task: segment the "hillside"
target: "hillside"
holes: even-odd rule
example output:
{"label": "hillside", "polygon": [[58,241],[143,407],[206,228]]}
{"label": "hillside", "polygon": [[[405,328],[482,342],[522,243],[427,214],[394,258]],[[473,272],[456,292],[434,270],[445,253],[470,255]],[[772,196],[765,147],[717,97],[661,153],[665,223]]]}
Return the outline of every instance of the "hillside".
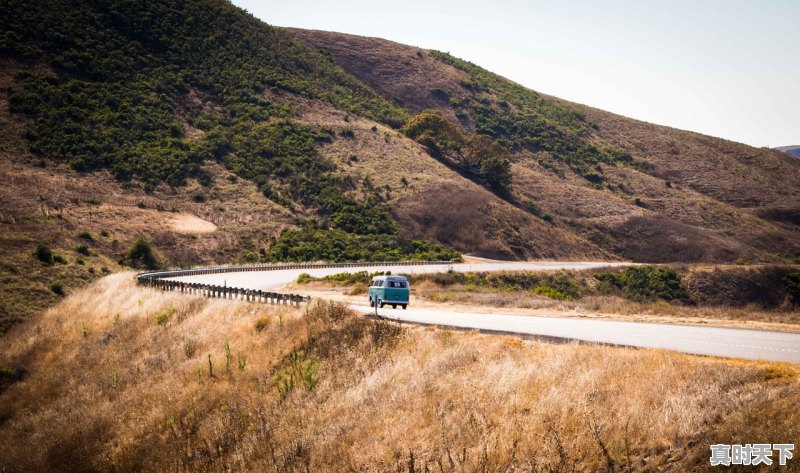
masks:
{"label": "hillside", "polygon": [[[434,109],[469,133],[480,132],[506,142],[511,149],[514,180],[512,200],[533,203],[540,212],[553,215],[555,224],[591,241],[605,249],[628,259],[652,261],[730,261],[738,258],[767,260],[795,254],[800,250],[798,232],[800,221],[800,164],[781,153],[637,121],[537,93],[518,86],[479,67],[445,54],[382,40],[329,32],[289,29],[309,44],[331,54],[340,66],[413,113]],[[611,160],[581,152],[586,145],[629,154],[630,160]]]}
{"label": "hillside", "polygon": [[[533,92],[452,56],[372,38],[272,27],[222,0],[143,2],[49,0],[32,3],[15,0],[4,3],[0,23],[0,167],[0,279],[5,290],[0,305],[0,331],[101,275],[146,261],[161,266],[300,260],[451,259],[467,253],[503,259],[628,259],[638,261],[783,261],[800,256],[800,163],[785,154],[635,121]],[[154,257],[145,260],[136,252],[151,247]]]}

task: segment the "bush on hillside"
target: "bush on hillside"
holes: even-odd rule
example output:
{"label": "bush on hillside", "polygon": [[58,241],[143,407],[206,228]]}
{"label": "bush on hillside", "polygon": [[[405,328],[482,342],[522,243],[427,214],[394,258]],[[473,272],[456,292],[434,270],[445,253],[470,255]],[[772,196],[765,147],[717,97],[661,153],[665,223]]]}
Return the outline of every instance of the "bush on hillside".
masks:
{"label": "bush on hillside", "polygon": [[699,305],[741,307],[753,305],[765,308],[777,308],[787,304],[800,305],[800,295],[797,291],[800,283],[800,272],[785,266],[758,266],[752,267],[736,266],[738,267],[719,268],[709,271],[692,271],[685,278],[685,285],[691,299]]}
{"label": "bush on hillside", "polygon": [[785,289],[789,298],[790,302],[796,305],[800,305],[800,271],[795,271],[786,275],[782,280]]}
{"label": "bush on hillside", "polygon": [[457,284],[498,289],[504,291],[515,292],[524,291],[554,299],[563,300],[575,300],[581,298],[584,293],[589,290],[585,283],[567,273],[560,272],[555,274],[527,272],[499,273],[461,273],[452,271],[445,273],[422,274],[412,276],[410,281],[414,284],[423,281],[430,281],[439,286],[446,287]]}
{"label": "bush on hillside", "polygon": [[159,260],[151,244],[147,241],[140,238],[131,246],[127,253],[127,261],[130,266],[136,268],[145,268],[149,270],[159,269]]}
{"label": "bush on hillside", "polygon": [[[527,148],[533,151],[546,151],[558,161],[563,162],[577,173],[595,182],[603,181],[601,164],[621,164],[636,167],[640,167],[626,151],[610,148],[601,148],[591,144],[590,139],[595,126],[588,122],[584,114],[571,109],[522,86],[490,72],[474,64],[438,51],[431,51],[431,56],[468,74],[471,79],[460,83],[467,93],[450,97],[449,102],[456,116],[465,123],[469,123],[477,134],[487,135],[509,149]],[[546,156],[538,155],[543,166],[553,166]]]}
{"label": "bush on hillside", "polygon": [[674,269],[667,267],[641,266],[632,266],[618,272],[604,272],[596,274],[595,278],[601,282],[600,291],[608,293],[616,291],[620,291],[624,297],[637,302],[648,302],[658,300],[670,301],[679,300],[688,300],[687,293],[679,275]]}
{"label": "bush on hillside", "polygon": [[380,234],[360,235],[333,229],[315,229],[310,227],[299,230],[289,230],[282,232],[280,236],[271,246],[266,256],[268,261],[327,261],[334,262],[357,261],[441,260],[460,260],[461,256],[458,252],[443,245],[415,240],[408,240],[396,234]]}
{"label": "bush on hillside", "polygon": [[45,264],[51,265],[54,261],[54,256],[52,251],[49,247],[39,244],[36,248],[34,252],[34,256],[40,261]]}

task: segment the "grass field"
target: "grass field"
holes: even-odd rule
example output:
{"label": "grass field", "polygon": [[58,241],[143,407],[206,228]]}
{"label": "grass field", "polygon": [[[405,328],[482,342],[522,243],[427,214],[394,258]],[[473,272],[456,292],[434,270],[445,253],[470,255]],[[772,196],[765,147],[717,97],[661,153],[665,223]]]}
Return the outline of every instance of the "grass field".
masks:
{"label": "grass field", "polygon": [[73,294],[41,316],[17,326],[4,336],[0,356],[3,378],[0,400],[0,466],[9,471],[60,471],[134,470],[218,471],[222,469],[264,471],[463,471],[704,470],[711,443],[781,442],[797,439],[800,434],[798,367],[792,365],[721,360],[658,351],[522,341],[517,338],[400,327],[389,322],[369,320],[335,304],[317,302],[302,310],[211,300],[135,287],[131,272],[107,276]]}

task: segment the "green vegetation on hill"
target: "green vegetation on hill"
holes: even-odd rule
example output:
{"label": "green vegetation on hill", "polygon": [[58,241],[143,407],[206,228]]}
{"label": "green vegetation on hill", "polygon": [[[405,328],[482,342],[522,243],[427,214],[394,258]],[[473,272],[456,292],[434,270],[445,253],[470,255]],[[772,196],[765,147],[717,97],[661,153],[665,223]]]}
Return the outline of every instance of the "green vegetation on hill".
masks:
{"label": "green vegetation on hill", "polygon": [[292,210],[311,209],[320,217],[303,222],[309,229],[283,233],[268,258],[277,260],[422,259],[440,255],[459,256],[443,246],[403,240],[399,235],[387,205],[367,190],[359,201],[351,183],[337,175],[335,166],[320,155],[316,147],[332,136],[293,121],[293,111],[264,99],[263,90],[269,86],[306,97],[323,99],[337,108],[398,127],[409,118],[406,111],[380,96],[333,63],[329,57],[305,46],[284,31],[269,26],[222,0],[121,2],[105,1],[72,4],[64,0],[50,0],[31,4],[14,0],[4,7],[0,55],[12,57],[30,71],[18,73],[8,99],[12,111],[34,119],[27,136],[31,151],[42,158],[65,161],[78,171],[109,170],[120,180],[140,179],[149,190],[163,182],[173,186],[183,185],[190,176],[208,182],[200,167],[204,161],[218,161],[239,176],[253,181],[266,197]]}
{"label": "green vegetation on hill", "polygon": [[52,72],[21,73],[11,97],[12,110],[32,117],[36,123],[29,136],[33,152],[47,158],[64,160],[80,171],[109,168],[121,179],[140,178],[152,185],[162,180],[175,186],[198,171],[198,164],[210,155],[202,153],[206,144],[189,142],[177,115],[198,115],[201,111],[189,96],[201,96],[223,116],[226,126],[235,126],[243,119],[265,120],[274,116],[287,117],[290,111],[275,106],[263,98],[264,87],[272,86],[305,96],[321,98],[339,108],[398,126],[406,119],[406,111],[381,98],[362,83],[334,65],[329,58],[301,44],[284,31],[270,27],[228,3],[215,0],[179,2],[104,2],[82,3],[53,0],[33,3],[13,1],[4,6],[5,13],[0,21],[4,33],[0,51],[34,67],[47,66]]}
{"label": "green vegetation on hill", "polygon": [[161,181],[174,185],[180,185],[187,177],[198,174],[200,161],[195,149],[197,145],[182,138],[183,131],[175,118],[175,109],[168,98],[153,93],[153,87],[145,81],[119,82],[98,82],[75,79],[60,80],[57,76],[49,73],[22,73],[17,76],[18,89],[12,92],[10,99],[11,110],[35,118],[35,126],[27,135],[33,154],[52,159],[67,161],[75,170],[82,171],[110,169],[118,179],[128,180],[136,176],[152,187]]}
{"label": "green vegetation on hill", "polygon": [[600,290],[607,293],[619,291],[628,299],[639,302],[662,300],[668,301],[689,299],[681,278],[675,270],[669,267],[633,266],[620,271],[599,273],[594,276],[601,282]]}
{"label": "green vegetation on hill", "polygon": [[496,192],[501,193],[506,193],[510,190],[512,178],[507,150],[495,140],[487,135],[466,136],[453,124],[449,122],[438,113],[434,111],[426,111],[411,118],[401,130],[411,138],[426,146],[431,155],[465,172],[474,178],[478,178]]}
{"label": "green vegetation on hill", "polygon": [[[472,126],[476,133],[488,135],[495,138],[504,145],[512,149],[524,147],[537,151],[547,151],[557,160],[562,161],[579,174],[592,181],[603,180],[600,163],[639,166],[626,151],[599,147],[591,142],[593,126],[583,115],[520,85],[492,73],[474,64],[438,51],[431,51],[431,55],[438,60],[457,68],[470,75],[470,80],[460,83],[466,93],[449,98],[449,102],[459,119]],[[544,166],[553,166],[550,162],[542,160]]]}
{"label": "green vegetation on hill", "polygon": [[393,261],[408,259],[424,261],[461,260],[461,255],[456,251],[443,245],[414,240],[408,240],[396,234],[366,235],[359,235],[337,230],[316,230],[312,228],[305,228],[298,231],[285,231],[275,243],[271,245],[266,259],[276,261],[309,261],[322,260],[338,262],[351,261]]}

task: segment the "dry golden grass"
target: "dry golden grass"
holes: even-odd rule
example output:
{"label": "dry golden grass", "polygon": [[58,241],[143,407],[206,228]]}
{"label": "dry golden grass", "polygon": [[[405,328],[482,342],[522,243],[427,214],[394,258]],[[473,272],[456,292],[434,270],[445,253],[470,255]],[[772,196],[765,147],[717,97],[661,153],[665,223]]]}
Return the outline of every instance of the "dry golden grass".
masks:
{"label": "dry golden grass", "polygon": [[[503,337],[398,326],[356,315],[340,306],[321,303],[304,310],[219,301],[137,288],[128,273],[106,277],[3,337],[0,365],[27,368],[27,375],[0,393],[0,467],[10,471],[174,470],[179,471],[493,471],[676,470],[705,469],[710,442],[779,442],[800,436],[800,386],[797,366],[728,361],[656,351],[566,344],[554,345]],[[271,377],[290,368],[300,349],[317,369],[318,381],[310,390],[300,383],[282,397]],[[232,366],[226,370],[226,340],[232,354]],[[214,378],[208,377],[208,355],[214,364]],[[238,369],[239,355],[246,357],[246,367]]]}

